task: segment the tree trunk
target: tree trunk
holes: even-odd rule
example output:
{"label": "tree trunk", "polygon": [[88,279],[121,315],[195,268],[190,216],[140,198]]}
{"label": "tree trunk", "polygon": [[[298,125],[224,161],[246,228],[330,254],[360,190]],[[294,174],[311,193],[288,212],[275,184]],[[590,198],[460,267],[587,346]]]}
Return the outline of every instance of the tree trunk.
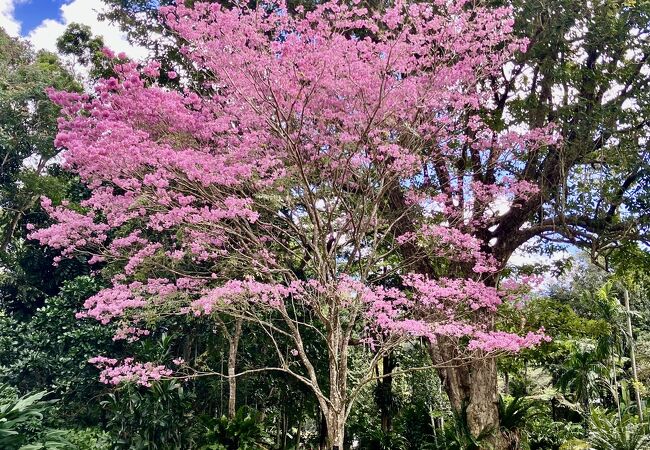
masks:
{"label": "tree trunk", "polygon": [[289,425],[288,420],[289,422],[286,406],[288,399],[285,399],[285,406],[282,408],[283,412],[281,416],[282,418],[282,430],[281,449],[283,450],[287,448],[287,444],[288,426]]}
{"label": "tree trunk", "polygon": [[344,330],[341,321],[341,311],[334,301],[328,318],[330,325],[327,335],[329,351],[328,359],[329,379],[329,393],[327,402],[321,400],[321,407],[324,411],[327,425],[328,449],[335,450],[343,450],[345,423],[347,418],[348,398],[348,343],[349,337]]}
{"label": "tree trunk", "polygon": [[331,408],[326,415],[327,421],[328,443],[328,450],[343,450],[345,429],[345,412]]}
{"label": "tree trunk", "polygon": [[624,287],[623,291],[627,322],[627,330],[629,335],[630,349],[630,358],[632,369],[634,385],[635,398],[638,410],[638,414],[640,421],[644,421],[642,401],[639,390],[639,385],[635,350],[635,346],[632,323],[628,289]]}
{"label": "tree trunk", "polygon": [[379,406],[381,417],[381,428],[384,433],[389,433],[392,429],[392,419],[395,412],[393,409],[394,401],[393,397],[392,384],[393,380],[392,373],[396,364],[395,359],[391,353],[382,357],[382,377],[377,382]]}
{"label": "tree trunk", "polygon": [[327,441],[328,433],[327,420],[325,415],[321,410],[319,413],[319,450],[327,450]]}
{"label": "tree trunk", "polygon": [[487,441],[496,448],[505,448],[504,442],[501,438],[499,418],[498,403],[497,369],[495,359],[490,358],[472,362],[470,369],[470,401],[467,408],[467,418],[470,431],[476,436],[483,434],[490,434],[491,436]]}
{"label": "tree trunk", "polygon": [[294,448],[297,450],[300,448],[301,439],[302,427],[302,415],[300,415],[298,421],[296,435],[294,441]]}
{"label": "tree trunk", "polygon": [[232,420],[236,414],[236,397],[237,391],[236,368],[238,345],[241,336],[243,319],[237,319],[234,331],[229,340],[228,372],[229,395],[228,400],[228,417]]}
{"label": "tree trunk", "polygon": [[609,380],[612,384],[613,389],[612,389],[614,396],[614,400],[616,404],[617,410],[617,416],[619,421],[623,420],[622,419],[622,414],[619,395],[619,386],[616,372],[617,368],[613,353],[610,353],[610,359],[611,367],[613,378]]}
{"label": "tree trunk", "polygon": [[[475,359],[467,364],[439,369],[439,374],[453,410],[465,422],[474,437],[485,437],[483,441],[487,448],[498,450],[507,448],[500,431],[498,408],[498,386],[496,362],[493,358]],[[449,341],[440,339],[438,343],[430,345],[430,352],[434,363],[444,360],[452,362],[456,347]]]}

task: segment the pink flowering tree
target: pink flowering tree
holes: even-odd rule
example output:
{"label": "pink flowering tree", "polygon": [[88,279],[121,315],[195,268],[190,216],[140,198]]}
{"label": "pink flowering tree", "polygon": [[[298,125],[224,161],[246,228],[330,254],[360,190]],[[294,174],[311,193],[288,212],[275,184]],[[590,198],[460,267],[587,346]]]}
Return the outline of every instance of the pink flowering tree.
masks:
{"label": "pink flowering tree", "polygon": [[[516,170],[529,153],[554,142],[552,130],[493,131],[478,112],[491,108],[491,93],[486,84],[526,42],[511,37],[511,10],[477,7],[464,0],[436,0],[426,4],[397,4],[380,12],[334,1],[291,17],[281,5],[227,9],[212,3],[162,8],[161,15],[186,44],[181,51],[204,81],[200,86],[172,92],[156,85],[160,65],[153,62],[144,67],[124,61],[114,67],[119,77],[99,81],[92,95],[57,92],[49,94],[64,110],[56,145],[66,148],[65,162],[88,186],[92,194],[78,205],[42,203],[55,224],[32,233],[32,237],[60,251],[63,258],[84,253],[98,268],[111,267],[111,287],[88,299],[81,316],[122,323],[121,337],[145,335],[152,318],[173,314],[228,316],[256,324],[265,333],[278,365],[259,369],[289,373],[312,389],[324,414],[331,448],[342,448],[346,419],[360,390],[376,378],[375,367],[382,357],[408,340],[425,341],[455,410],[466,411],[471,430],[477,434],[498,424],[495,356],[534,345],[546,338],[542,332],[519,335],[495,329],[496,311],[515,294],[498,286],[499,274],[509,255],[496,253],[491,231],[498,226],[505,205],[512,209],[538,195],[539,188]],[[106,382],[135,381],[145,385],[160,377],[197,375],[183,363],[176,369],[130,360],[122,362],[102,356],[95,360]],[[326,352],[328,374],[318,374],[306,335]],[[366,353],[364,366],[351,373],[348,360],[352,352]],[[239,376],[232,363],[227,378]]]}

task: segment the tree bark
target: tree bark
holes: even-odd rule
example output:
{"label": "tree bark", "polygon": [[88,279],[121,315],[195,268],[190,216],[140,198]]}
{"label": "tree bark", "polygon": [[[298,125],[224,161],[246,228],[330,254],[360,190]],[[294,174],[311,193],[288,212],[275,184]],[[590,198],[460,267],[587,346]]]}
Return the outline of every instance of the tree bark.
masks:
{"label": "tree bark", "polygon": [[343,411],[331,408],[326,415],[327,419],[328,443],[328,449],[335,450],[343,450],[345,429],[345,411]]}
{"label": "tree bark", "polygon": [[635,399],[637,404],[639,420],[644,421],[643,411],[643,407],[640,393],[638,388],[639,384],[638,378],[634,339],[629,298],[629,293],[628,289],[624,287],[623,292],[627,321],[627,330],[629,335],[630,349],[630,357],[632,369],[634,385]]}
{"label": "tree bark", "polygon": [[467,409],[467,418],[469,429],[475,436],[479,436],[483,434],[488,434],[491,436],[486,440],[495,448],[505,448],[505,444],[501,438],[499,427],[498,394],[496,361],[492,358],[473,361],[470,367],[470,385],[469,396],[470,400]]}
{"label": "tree bark", "polygon": [[[454,412],[466,422],[470,431],[474,437],[485,437],[484,443],[493,449],[498,450],[507,448],[500,432],[498,406],[498,382],[496,362],[492,357],[474,360],[465,364],[460,361],[450,367],[443,368],[438,371]],[[431,344],[429,351],[434,363],[442,360],[453,361],[455,349],[452,343],[441,339],[438,344]]]}
{"label": "tree bark", "polygon": [[302,415],[300,415],[298,421],[296,435],[294,441],[294,448],[297,450],[300,448],[302,429]]}
{"label": "tree bark", "polygon": [[379,407],[381,415],[381,428],[384,433],[389,433],[392,429],[392,419],[395,412],[393,409],[394,401],[393,397],[392,384],[393,380],[392,373],[396,365],[394,356],[391,354],[387,354],[382,359],[382,377],[378,381]]}
{"label": "tree bark", "polygon": [[231,420],[236,416],[236,399],[237,391],[236,368],[238,345],[241,336],[243,319],[237,319],[234,330],[229,340],[228,372],[228,383],[229,387],[228,406],[228,416]]}
{"label": "tree bark", "polygon": [[325,415],[323,411],[319,411],[319,450],[327,450],[328,429],[327,424],[327,420]]}

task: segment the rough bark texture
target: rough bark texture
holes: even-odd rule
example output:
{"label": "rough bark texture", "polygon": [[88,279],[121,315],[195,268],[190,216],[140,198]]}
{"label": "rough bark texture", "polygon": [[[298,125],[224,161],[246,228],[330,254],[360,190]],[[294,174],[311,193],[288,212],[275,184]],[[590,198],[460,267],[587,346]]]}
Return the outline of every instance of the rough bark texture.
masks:
{"label": "rough bark texture", "polygon": [[327,440],[328,436],[327,423],[325,415],[321,410],[319,413],[319,450],[327,450]]}
{"label": "rough bark texture", "polygon": [[345,426],[345,411],[337,411],[332,409],[327,413],[328,429],[328,448],[332,450],[343,450]]}
{"label": "rough bark texture", "polygon": [[[438,371],[445,390],[449,398],[452,408],[456,414],[463,415],[471,432],[475,437],[482,436],[487,437],[485,442],[495,449],[504,449],[505,445],[499,431],[498,393],[496,361],[492,358],[474,360],[465,364],[459,361],[458,366],[442,368]],[[429,352],[434,363],[453,360],[455,349],[448,341],[430,345]]]}
{"label": "rough bark texture", "polygon": [[501,442],[499,430],[498,394],[496,361],[491,358],[476,361],[471,364],[470,369],[470,378],[469,403],[467,409],[467,419],[470,430],[476,437],[484,433],[489,433],[493,436],[490,440],[498,449]]}
{"label": "rough bark texture", "polygon": [[238,346],[242,331],[242,319],[237,319],[233,333],[229,337],[228,373],[229,396],[228,397],[228,416],[231,420],[235,417],[236,411],[237,382],[236,377],[236,367]]}
{"label": "rough bark texture", "polygon": [[348,397],[347,380],[348,374],[347,349],[348,343],[344,332],[341,327],[340,318],[336,307],[334,307],[329,319],[331,324],[328,330],[328,340],[331,344],[331,348],[329,356],[329,403],[326,408],[325,414],[327,423],[328,439],[328,446],[333,450],[343,450],[345,424],[347,417],[346,411],[348,404]]}

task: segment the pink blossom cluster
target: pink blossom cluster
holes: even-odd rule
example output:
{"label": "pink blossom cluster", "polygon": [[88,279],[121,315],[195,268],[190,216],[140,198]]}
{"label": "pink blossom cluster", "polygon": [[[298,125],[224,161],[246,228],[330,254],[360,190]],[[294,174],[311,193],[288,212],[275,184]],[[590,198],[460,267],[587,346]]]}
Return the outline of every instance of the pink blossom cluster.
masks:
{"label": "pink blossom cluster", "polygon": [[473,334],[473,338],[469,341],[468,348],[471,350],[479,349],[489,353],[498,351],[517,352],[523,349],[536,346],[543,342],[548,342],[552,339],[546,335],[542,329],[537,332],[530,332],[523,336],[511,333],[495,331],[489,332],[477,331]]}
{"label": "pink blossom cluster", "polygon": [[284,299],[291,295],[300,295],[303,291],[302,283],[297,281],[288,286],[275,283],[262,283],[249,278],[244,280],[230,280],[222,286],[212,288],[204,291],[200,297],[191,303],[191,308],[196,315],[205,314],[209,314],[218,309],[220,305],[233,303],[238,301],[251,302],[277,308],[284,304]]}
{"label": "pink blossom cluster", "polygon": [[150,330],[143,329],[130,326],[126,326],[118,329],[113,337],[114,341],[122,340],[126,340],[129,342],[134,342],[138,340],[143,336],[147,336],[150,334]]}
{"label": "pink blossom cluster", "polygon": [[442,278],[436,280],[427,278],[420,274],[410,274],[405,277],[404,281],[406,285],[411,287],[416,291],[418,304],[422,305],[428,308],[446,309],[451,305],[462,305],[468,307],[472,310],[477,310],[482,308],[494,311],[502,302],[501,298],[495,288],[488,286],[482,282],[470,279],[464,279]]}
{"label": "pink blossom cluster", "polygon": [[163,300],[169,296],[178,292],[180,286],[185,286],[187,282],[183,279],[179,279],[174,283],[167,279],[148,279],[147,282],[134,281],[130,283],[123,283],[124,277],[117,276],[113,281],[113,285],[88,298],[84,303],[84,311],[77,313],[77,318],[91,317],[105,324],[115,318],[123,315],[127,310],[145,308],[148,304],[147,299],[153,297]]}
{"label": "pink blossom cluster", "polygon": [[434,242],[430,242],[436,255],[458,261],[472,262],[473,264],[472,271],[478,274],[485,273],[492,273],[498,270],[497,264],[493,257],[485,253],[482,248],[482,241],[470,234],[453,227],[438,225],[424,225],[421,229],[421,233],[424,238],[428,238]]}
{"label": "pink blossom cluster", "polygon": [[37,230],[33,230],[33,226],[28,226],[32,231],[30,237],[61,251],[62,256],[70,256],[78,249],[94,245],[102,244],[107,238],[107,232],[110,228],[108,225],[97,221],[93,211],[86,214],[78,212],[64,204],[55,208],[49,198],[43,197],[40,202],[44,209],[56,223],[47,228]]}
{"label": "pink blossom cluster", "polygon": [[120,362],[115,359],[99,356],[90,359],[89,362],[102,370],[100,374],[100,381],[106,384],[117,385],[123,383],[135,383],[142,386],[149,387],[152,381],[158,381],[164,378],[172,375],[173,371],[161,365],[155,365],[152,363],[136,363],[133,358],[126,358]]}
{"label": "pink blossom cluster", "polygon": [[110,288],[105,289],[87,299],[84,303],[84,307],[85,311],[77,313],[77,318],[92,317],[100,321],[106,325],[112,318],[121,316],[126,309],[142,307],[146,305],[146,301],[142,296],[135,294],[130,286],[122,284],[115,284]]}

